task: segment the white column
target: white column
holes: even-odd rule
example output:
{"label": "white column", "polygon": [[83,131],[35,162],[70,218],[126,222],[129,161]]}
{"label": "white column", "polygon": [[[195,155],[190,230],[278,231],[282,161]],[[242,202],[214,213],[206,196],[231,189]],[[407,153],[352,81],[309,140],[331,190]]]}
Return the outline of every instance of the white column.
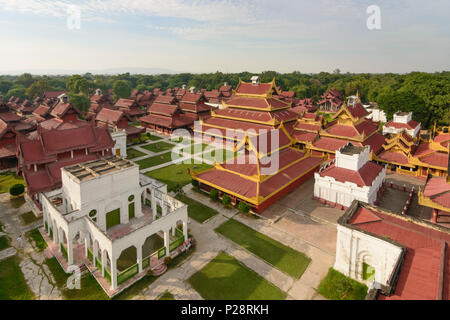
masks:
{"label": "white column", "polygon": [[176,225],[172,227],[172,236],[175,237]]}
{"label": "white column", "polygon": [[168,208],[167,207],[163,202],[162,207],[162,215],[163,217],[167,215]]}
{"label": "white column", "polygon": [[96,241],[94,239],[93,248],[93,266],[96,267],[96,260],[98,249],[98,245]]}
{"label": "white column", "polygon": [[62,253],[61,246],[61,245],[63,242],[63,236],[62,231],[59,227],[58,229],[58,247],[59,253]]}
{"label": "white column", "polygon": [[102,251],[101,259],[102,267],[102,271],[101,269],[102,275],[102,277],[105,277],[105,270],[107,262],[107,258],[106,255],[107,255],[106,251]]}
{"label": "white column", "polygon": [[142,271],[142,246],[143,245],[139,244],[137,246],[137,257],[138,269],[138,273],[141,273]]}
{"label": "white column", "polygon": [[117,263],[116,259],[112,254],[111,256],[111,289],[115,290],[116,288],[117,290]]}
{"label": "white column", "polygon": [[183,221],[183,233],[185,241],[188,239],[188,231],[187,222],[185,221]]}
{"label": "white column", "polygon": [[88,255],[88,250],[89,242],[87,237],[84,238],[85,252],[85,256],[87,259]]}
{"label": "white column", "polygon": [[169,234],[169,230],[165,230],[164,233],[164,245],[166,249],[166,255],[169,255],[170,251],[170,243]]}
{"label": "white column", "polygon": [[67,250],[68,260],[68,264],[69,266],[73,264],[73,247],[72,240],[69,240],[69,237],[67,240]]}

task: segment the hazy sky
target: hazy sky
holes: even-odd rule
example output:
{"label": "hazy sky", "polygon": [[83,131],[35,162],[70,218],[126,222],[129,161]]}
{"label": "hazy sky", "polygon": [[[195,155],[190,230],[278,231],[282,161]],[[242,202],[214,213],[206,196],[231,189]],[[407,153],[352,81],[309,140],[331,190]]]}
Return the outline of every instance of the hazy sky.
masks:
{"label": "hazy sky", "polygon": [[[397,72],[450,70],[450,1],[444,0],[182,0],[0,0],[0,73],[13,70],[70,70],[89,71],[123,67],[160,68],[190,72],[227,72],[275,70],[282,72],[300,71],[309,72],[332,71],[338,67],[344,72]],[[378,5],[381,10],[381,30],[369,30],[365,24],[369,16],[365,11],[369,5]],[[81,12],[80,29],[67,28],[68,10],[73,13],[72,5],[77,5]]]}

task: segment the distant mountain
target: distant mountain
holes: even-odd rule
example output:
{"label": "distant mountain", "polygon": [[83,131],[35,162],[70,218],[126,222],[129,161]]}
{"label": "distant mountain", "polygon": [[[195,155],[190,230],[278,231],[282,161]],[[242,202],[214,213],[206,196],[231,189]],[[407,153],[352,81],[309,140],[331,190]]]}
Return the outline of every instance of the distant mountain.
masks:
{"label": "distant mountain", "polygon": [[0,75],[19,75],[25,73],[30,73],[34,75],[64,75],[83,74],[87,73],[98,74],[110,75],[127,73],[134,74],[145,74],[149,75],[162,74],[176,74],[181,72],[162,68],[147,68],[131,67],[127,68],[123,68],[96,69],[73,70],[55,69],[43,69],[21,70],[0,70]]}

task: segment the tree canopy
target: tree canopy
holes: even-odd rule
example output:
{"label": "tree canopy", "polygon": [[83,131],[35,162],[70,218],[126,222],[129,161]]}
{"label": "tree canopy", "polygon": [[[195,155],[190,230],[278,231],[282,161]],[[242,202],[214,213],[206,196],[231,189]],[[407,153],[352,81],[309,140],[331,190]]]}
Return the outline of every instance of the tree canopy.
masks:
{"label": "tree canopy", "polygon": [[[287,91],[295,91],[298,98],[313,98],[317,101],[326,90],[335,88],[339,90],[346,96],[353,95],[358,91],[363,102],[377,102],[384,111],[389,115],[399,110],[404,111],[413,111],[415,120],[420,121],[424,127],[432,127],[436,120],[440,124],[448,124],[446,117],[450,108],[450,71],[435,73],[414,72],[407,74],[360,74],[342,73],[339,69],[335,69],[332,73],[322,72],[315,74],[307,74],[297,71],[282,74],[274,71],[266,71],[259,74],[263,82],[268,82],[275,78],[278,86]],[[216,72],[205,74],[190,74],[192,73],[149,75],[132,75],[128,73],[117,75],[96,75],[88,73],[83,75],[63,76],[33,76],[29,73],[18,76],[0,76],[0,93],[8,97],[12,95],[31,98],[42,93],[43,84],[47,83],[47,90],[52,91],[68,90],[72,94],[82,94],[86,96],[93,93],[98,87],[104,92],[112,88],[116,99],[121,98],[129,98],[132,89],[147,90],[152,90],[156,88],[165,89],[179,87],[185,84],[189,87],[203,88],[208,90],[217,89],[226,82],[236,88],[240,77],[243,81],[249,81],[254,74],[249,72],[233,73]]]}

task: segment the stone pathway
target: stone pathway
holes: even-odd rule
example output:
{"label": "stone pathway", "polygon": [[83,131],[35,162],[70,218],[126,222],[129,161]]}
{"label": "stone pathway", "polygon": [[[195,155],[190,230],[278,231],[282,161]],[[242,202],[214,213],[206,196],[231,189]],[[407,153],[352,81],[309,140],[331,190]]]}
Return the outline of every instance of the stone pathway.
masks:
{"label": "stone pathway", "polygon": [[[25,203],[20,209],[12,208],[9,204],[9,194],[0,194],[0,221],[2,222],[4,231],[11,240],[11,246],[8,250],[14,250],[21,261],[20,266],[30,290],[34,293],[35,299],[42,300],[57,300],[62,299],[61,294],[56,285],[52,274],[45,262],[45,257],[42,252],[38,252],[32,245],[25,236],[25,232],[35,227],[35,224],[26,227],[22,227],[18,216],[23,213],[30,211],[29,205]],[[17,239],[22,234],[22,243],[20,245]]]}

